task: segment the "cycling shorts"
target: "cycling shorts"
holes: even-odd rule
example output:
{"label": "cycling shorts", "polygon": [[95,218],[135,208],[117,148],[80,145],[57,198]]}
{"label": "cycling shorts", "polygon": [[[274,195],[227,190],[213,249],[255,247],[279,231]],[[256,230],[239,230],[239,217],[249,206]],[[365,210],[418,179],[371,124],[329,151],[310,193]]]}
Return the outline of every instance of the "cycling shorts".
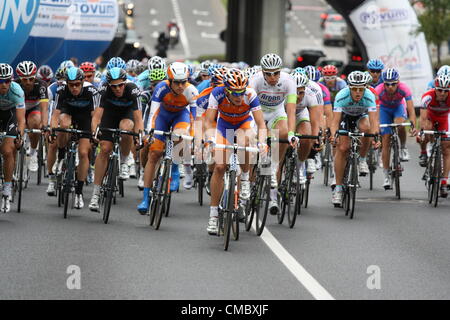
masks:
{"label": "cycling shorts", "polygon": [[344,130],[352,132],[356,131],[359,125],[359,122],[361,119],[368,118],[368,114],[366,113],[360,114],[362,115],[353,116],[343,113],[341,119],[339,130]]}
{"label": "cycling shorts", "polygon": [[[71,120],[73,128],[80,130],[91,132],[91,123],[92,119],[91,112],[89,111],[82,111],[76,110],[69,108],[61,108],[60,110],[61,114],[66,114],[70,116],[71,116]],[[91,135],[87,134],[84,134],[80,137],[89,139]]]}
{"label": "cycling shorts", "polygon": [[272,112],[263,112],[264,119],[267,125],[268,130],[269,129],[274,129],[279,121],[282,120],[287,120],[287,115],[285,110],[284,107],[281,107]]}
{"label": "cycling shorts", "polygon": [[16,138],[17,134],[17,128],[16,109],[14,108],[4,111],[0,111],[0,131],[2,132],[6,132],[6,136],[12,138]]}
{"label": "cycling shorts", "polygon": [[310,122],[310,119],[309,112],[308,108],[304,108],[304,109],[298,112],[296,112],[296,126],[303,122]]}
{"label": "cycling shorts", "polygon": [[[119,129],[120,123],[123,119],[128,119],[134,122],[133,110],[129,108],[124,109],[124,110],[119,112],[115,111],[111,111],[110,109],[104,108],[102,118],[99,126],[104,128]],[[112,132],[103,132],[101,136],[99,137],[101,141],[106,140],[104,141],[109,141],[113,142]]]}
{"label": "cycling shorts", "polygon": [[[430,121],[432,126],[433,126],[435,122],[438,122],[438,131],[449,131],[450,113],[449,113],[445,115],[437,115],[427,110],[427,119]],[[449,136],[445,135],[447,136],[443,136],[443,138],[447,138]]]}
{"label": "cycling shorts", "polygon": [[34,114],[41,114],[41,113],[39,105],[26,110],[25,117],[27,119],[28,119],[29,115]]}
{"label": "cycling shorts", "polygon": [[[168,111],[161,107],[160,106],[153,116],[152,120],[152,128],[162,131],[166,132],[173,131],[176,129],[183,129],[188,130],[190,126],[190,111],[186,108],[177,112],[172,112]],[[159,135],[154,135],[155,141],[150,145],[150,150],[163,151],[165,147],[165,141],[166,137]]]}
{"label": "cycling shorts", "polygon": [[226,121],[219,117],[217,122],[216,135],[216,144],[234,144],[234,135],[238,129],[246,130],[248,129],[252,129],[251,123],[253,119],[249,116],[242,121],[235,124],[230,123]]}
{"label": "cycling shorts", "polygon": [[[405,105],[401,104],[394,108],[386,107],[382,105],[380,105],[379,113],[380,119],[380,124],[389,124],[394,123],[394,119],[396,118],[400,118],[407,119],[407,115]],[[392,128],[380,128],[380,133],[381,135],[390,134],[392,133]]]}

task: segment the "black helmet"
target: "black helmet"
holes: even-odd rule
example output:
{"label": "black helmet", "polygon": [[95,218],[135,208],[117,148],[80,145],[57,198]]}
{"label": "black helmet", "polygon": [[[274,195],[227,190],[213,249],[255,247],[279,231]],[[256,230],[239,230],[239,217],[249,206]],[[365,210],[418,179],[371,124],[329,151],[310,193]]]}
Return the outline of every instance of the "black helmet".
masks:
{"label": "black helmet", "polygon": [[111,81],[120,79],[125,80],[127,79],[127,72],[123,69],[116,67],[114,68],[112,68],[107,71],[106,78],[107,82],[110,83]]}

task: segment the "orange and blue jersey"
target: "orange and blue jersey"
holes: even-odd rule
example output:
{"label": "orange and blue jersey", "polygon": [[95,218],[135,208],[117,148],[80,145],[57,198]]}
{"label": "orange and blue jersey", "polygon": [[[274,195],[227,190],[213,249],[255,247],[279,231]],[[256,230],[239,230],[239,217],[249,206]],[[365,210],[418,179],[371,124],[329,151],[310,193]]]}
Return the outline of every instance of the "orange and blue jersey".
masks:
{"label": "orange and blue jersey", "polygon": [[247,87],[245,92],[243,102],[239,105],[233,105],[228,99],[225,94],[225,87],[217,87],[212,90],[210,95],[208,108],[218,110],[217,132],[222,136],[217,137],[216,142],[221,143],[233,142],[234,136],[234,131],[241,129],[251,129],[251,122],[253,119],[249,112],[261,110],[261,107],[255,90]]}

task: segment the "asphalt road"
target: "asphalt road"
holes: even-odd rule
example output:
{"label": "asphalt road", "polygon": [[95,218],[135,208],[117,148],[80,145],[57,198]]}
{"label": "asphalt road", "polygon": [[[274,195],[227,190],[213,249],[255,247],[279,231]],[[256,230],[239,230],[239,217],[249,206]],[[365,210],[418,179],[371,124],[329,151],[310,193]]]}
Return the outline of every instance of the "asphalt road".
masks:
{"label": "asphalt road", "polygon": [[[222,251],[222,238],[207,235],[208,202],[202,207],[196,204],[196,192],[183,190],[173,196],[170,217],[163,219],[160,230],[156,231],[148,225],[148,217],[138,215],[135,209],[141,197],[134,180],[127,181],[126,196],[113,206],[109,224],[103,224],[100,215],[87,209],[70,211],[68,220],[64,220],[54,198],[49,198],[45,193],[46,185],[36,186],[33,182],[24,193],[23,213],[12,212],[0,215],[0,299],[306,299],[323,298],[346,299],[448,299],[450,295],[449,247],[450,203],[443,199],[436,209],[426,203],[426,190],[420,178],[423,171],[417,164],[417,146],[410,141],[410,150],[414,160],[405,164],[405,171],[402,180],[402,200],[396,200],[392,191],[381,190],[382,176],[381,170],[377,170],[375,191],[368,191],[368,178],[362,178],[362,188],[358,190],[355,218],[350,220],[344,216],[343,209],[332,208],[330,190],[321,184],[322,176],[318,171],[312,187],[310,206],[303,210],[294,229],[277,224],[275,217],[269,216],[266,230],[261,238],[251,232],[242,234],[238,242],[232,241],[228,252]],[[67,283],[71,266],[80,267],[81,290],[68,290]],[[92,189],[88,186],[85,190],[87,207]],[[379,282],[373,282],[373,270],[379,271]],[[369,289],[367,282],[379,284],[379,289]]]}
{"label": "asphalt road", "polygon": [[225,51],[225,43],[219,39],[219,33],[226,28],[226,11],[220,0],[194,0],[188,1],[172,0],[168,1],[162,0],[158,0],[148,1],[140,0],[135,2],[136,10],[134,21],[135,27],[139,35],[143,36],[142,41],[151,49],[150,54],[155,55],[154,47],[159,32],[164,31],[169,21],[175,18],[180,28],[180,41],[173,50],[168,50],[168,58],[172,60],[189,58],[194,59],[202,55],[217,54],[223,54]]}

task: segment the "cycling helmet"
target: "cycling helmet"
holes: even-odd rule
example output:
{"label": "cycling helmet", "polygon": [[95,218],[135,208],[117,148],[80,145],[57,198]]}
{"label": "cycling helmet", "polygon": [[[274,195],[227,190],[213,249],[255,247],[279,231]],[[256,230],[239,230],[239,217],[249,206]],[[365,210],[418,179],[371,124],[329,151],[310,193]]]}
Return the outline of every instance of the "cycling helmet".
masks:
{"label": "cycling helmet", "polygon": [[225,76],[227,72],[227,68],[223,67],[219,68],[215,68],[213,71],[213,74],[211,74],[211,83],[215,84],[216,85],[220,84],[224,82]]}
{"label": "cycling helmet", "polygon": [[239,69],[235,68],[230,68],[227,72],[225,76],[224,83],[224,85],[228,88],[232,90],[242,90],[246,88],[248,83],[248,79],[245,75],[244,72]]}
{"label": "cycling helmet", "polygon": [[448,65],[444,65],[440,67],[437,73],[437,76],[444,75],[450,75],[450,66]]}
{"label": "cycling helmet", "polygon": [[297,88],[301,87],[305,87],[308,85],[309,81],[308,76],[302,73],[293,73],[295,74],[291,75],[295,82]]}
{"label": "cycling helmet", "polygon": [[373,79],[373,78],[370,73],[371,72],[365,71],[364,74],[366,78],[366,85],[370,85],[372,83]]}
{"label": "cycling helmet", "polygon": [[204,61],[200,64],[200,74],[205,75],[209,75],[209,67],[213,64],[208,60]]}
{"label": "cycling helmet", "polygon": [[0,79],[11,79],[13,75],[13,68],[8,64],[4,63],[0,63]]}
{"label": "cycling helmet", "polygon": [[65,80],[66,76],[66,70],[68,69],[64,68],[58,68],[56,72],[55,77],[58,80]]}
{"label": "cycling helmet", "polygon": [[118,68],[126,70],[126,64],[124,60],[120,57],[112,57],[108,62],[106,66],[106,69],[109,70],[113,68]]}
{"label": "cycling helmet", "polygon": [[450,75],[440,75],[436,77],[434,82],[435,86],[435,88],[443,89],[447,90],[450,89]]}
{"label": "cycling helmet", "polygon": [[53,71],[50,66],[46,65],[42,65],[42,66],[38,68],[37,73],[37,78],[42,80],[45,81],[50,81],[54,76]]}
{"label": "cycling helmet", "polygon": [[319,72],[314,66],[310,65],[309,65],[304,68],[304,69],[309,79],[315,82],[319,80],[321,76],[320,70]]}
{"label": "cycling helmet", "polygon": [[166,70],[167,67],[164,59],[158,56],[153,56],[148,62],[148,68],[149,70],[158,69],[162,69]]}
{"label": "cycling helmet", "polygon": [[238,64],[239,69],[244,70],[249,66],[246,62],[242,61],[239,61]]}
{"label": "cycling helmet", "polygon": [[95,72],[96,70],[94,63],[90,62],[82,62],[79,68],[84,72]]}
{"label": "cycling helmet", "polygon": [[297,73],[301,73],[306,75],[306,73],[305,69],[301,67],[296,67],[298,68],[293,69],[290,74],[293,75]]}
{"label": "cycling helmet", "polygon": [[19,63],[16,68],[16,72],[19,77],[30,77],[36,75],[37,71],[37,67],[34,62],[30,61],[23,61]]}
{"label": "cycling helmet", "polygon": [[282,65],[282,60],[278,55],[273,53],[270,53],[265,55],[261,58],[260,63],[262,67],[262,69],[266,70],[270,70],[281,69]]}
{"label": "cycling helmet", "polygon": [[186,64],[188,68],[189,74],[189,78],[193,78],[194,72],[195,72],[194,67],[190,64]]}
{"label": "cycling helmet", "polygon": [[117,67],[116,67],[109,69],[106,74],[106,79],[109,84],[111,81],[120,79],[125,80],[127,79],[127,74],[125,70],[121,68]]}
{"label": "cycling helmet", "polygon": [[72,81],[79,80],[83,80],[85,76],[83,71],[81,68],[71,67],[67,69],[66,76],[66,81]]}
{"label": "cycling helmet", "polygon": [[322,68],[322,75],[325,76],[336,76],[338,72],[338,70],[336,66],[332,65],[327,65]]}
{"label": "cycling helmet", "polygon": [[169,66],[167,70],[167,73],[169,80],[173,80],[182,81],[187,80],[189,77],[189,71],[187,65],[183,63],[179,62],[174,62],[169,65]]}
{"label": "cycling helmet", "polygon": [[248,79],[249,79],[258,72],[255,67],[250,67],[246,69],[245,68],[244,73]]}
{"label": "cycling helmet", "polygon": [[253,68],[258,72],[262,70],[262,69],[261,65],[254,65]]}
{"label": "cycling helmet", "polygon": [[137,67],[136,66],[136,71],[135,71],[138,75],[145,71],[147,67],[146,66],[144,63],[140,62],[139,63]]}
{"label": "cycling helmet", "polygon": [[367,64],[367,68],[370,70],[383,70],[384,68],[384,66],[383,62],[379,59],[370,59]]}
{"label": "cycling helmet", "polygon": [[350,86],[365,86],[367,82],[367,78],[363,71],[354,71],[349,74],[347,79],[349,87]]}
{"label": "cycling helmet", "polygon": [[66,60],[62,62],[61,63],[59,67],[62,68],[68,68],[73,67],[75,66],[73,62],[74,61],[68,60]]}
{"label": "cycling helmet", "polygon": [[398,71],[394,68],[389,68],[382,72],[382,78],[384,82],[388,82],[397,81],[399,80],[399,75]]}
{"label": "cycling helmet", "polygon": [[130,59],[126,64],[126,71],[129,72],[135,72],[136,74],[136,70],[140,62],[138,60],[134,59]]}
{"label": "cycling helmet", "polygon": [[164,69],[154,69],[149,72],[149,80],[152,81],[160,81],[165,79],[166,77],[166,71],[165,73]]}
{"label": "cycling helmet", "polygon": [[214,70],[217,69],[224,67],[222,64],[211,64],[208,68],[208,73],[211,77],[214,73]]}

